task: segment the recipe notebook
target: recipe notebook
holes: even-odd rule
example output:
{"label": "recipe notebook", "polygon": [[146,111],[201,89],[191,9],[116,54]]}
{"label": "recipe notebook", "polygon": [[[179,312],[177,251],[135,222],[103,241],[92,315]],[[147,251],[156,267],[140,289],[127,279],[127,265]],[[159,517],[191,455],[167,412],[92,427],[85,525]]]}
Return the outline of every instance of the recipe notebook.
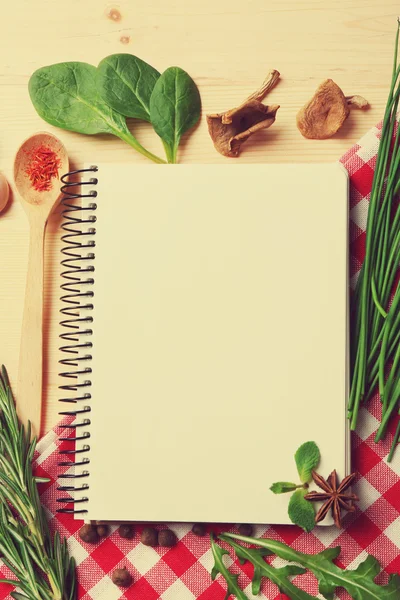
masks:
{"label": "recipe notebook", "polygon": [[63,400],[76,399],[75,449],[67,445],[60,485],[69,511],[77,511],[80,519],[171,522],[290,523],[286,509],[290,495],[275,495],[268,489],[274,481],[299,481],[293,456],[300,443],[314,439],[323,455],[319,470],[325,477],[335,468],[341,478],[348,472],[350,455],[346,414],[347,393],[348,301],[347,262],[348,176],[340,165],[245,165],[234,162],[223,165],[162,165],[99,164],[81,171],[81,185],[64,176],[63,341],[65,381]]}

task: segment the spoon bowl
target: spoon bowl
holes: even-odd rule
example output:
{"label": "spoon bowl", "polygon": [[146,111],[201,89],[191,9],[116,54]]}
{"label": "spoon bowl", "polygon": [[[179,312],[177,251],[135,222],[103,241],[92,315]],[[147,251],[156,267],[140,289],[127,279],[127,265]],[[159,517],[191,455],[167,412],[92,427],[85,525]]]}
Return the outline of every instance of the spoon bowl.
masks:
{"label": "spoon bowl", "polygon": [[[61,141],[53,135],[48,133],[39,133],[27,139],[21,146],[16,155],[14,163],[14,175],[16,187],[30,224],[30,235],[28,265],[19,361],[17,397],[17,409],[19,417],[23,423],[31,422],[32,430],[32,435],[39,436],[41,429],[42,396],[43,346],[43,294],[44,266],[44,236],[48,218],[61,193],[61,176],[67,172],[69,164],[67,152]],[[57,176],[51,179],[49,191],[39,191],[34,188],[28,175],[27,170],[35,150],[41,146],[46,146],[56,153],[60,161],[60,165]]]}
{"label": "spoon bowl", "polygon": [[59,177],[68,171],[68,157],[66,149],[60,140],[55,136],[46,132],[40,132],[30,137],[24,141],[18,150],[14,162],[14,180],[23,205],[37,208],[41,207],[45,213],[46,208],[51,210],[58,199],[60,195],[60,189],[59,178],[52,179],[49,191],[37,191],[33,186],[26,172],[30,162],[32,154],[37,147],[46,146],[56,153],[60,161]]}

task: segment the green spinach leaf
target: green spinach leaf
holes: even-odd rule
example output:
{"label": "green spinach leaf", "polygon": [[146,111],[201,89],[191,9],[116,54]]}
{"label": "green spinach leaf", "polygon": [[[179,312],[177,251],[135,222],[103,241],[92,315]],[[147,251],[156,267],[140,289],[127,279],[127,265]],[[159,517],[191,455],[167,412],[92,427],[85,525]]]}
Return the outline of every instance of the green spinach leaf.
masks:
{"label": "green spinach leaf", "polygon": [[96,75],[96,68],[86,63],[75,62],[57,64],[37,70],[32,76],[29,83],[29,90],[32,102],[39,115],[49,123],[63,129],[91,135],[103,133],[110,133],[118,135],[128,131],[124,117],[114,111],[101,99],[97,93],[95,81]]}
{"label": "green spinach leaf", "polygon": [[134,55],[126,54],[114,54],[103,59],[98,66],[96,77],[97,87],[100,96],[111,108],[128,117],[150,121],[150,98],[157,80],[160,76],[159,72],[149,64]]}
{"label": "green spinach leaf", "polygon": [[114,135],[127,142],[139,152],[154,161],[159,163],[164,161],[146,150],[130,132],[123,116],[108,106],[101,98],[97,91],[96,82],[96,68],[86,63],[80,62],[61,63],[38,69],[31,77],[29,83],[29,91],[32,102],[37,112],[46,122],[63,129],[85,134],[92,135],[105,133]]}
{"label": "green spinach leaf", "polygon": [[201,105],[200,95],[196,84],[186,72],[178,67],[170,67],[160,76],[155,85],[150,100],[150,119],[155,130],[162,140],[167,154],[168,162],[172,163],[176,162],[177,151],[181,137],[185,132],[196,124],[200,117]]}

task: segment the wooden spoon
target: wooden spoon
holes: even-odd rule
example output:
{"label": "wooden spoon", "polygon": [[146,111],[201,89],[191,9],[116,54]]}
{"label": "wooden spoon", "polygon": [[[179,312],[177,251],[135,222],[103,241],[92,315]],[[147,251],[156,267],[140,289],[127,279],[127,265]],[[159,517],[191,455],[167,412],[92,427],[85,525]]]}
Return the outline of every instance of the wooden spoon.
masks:
{"label": "wooden spoon", "polygon": [[[43,334],[43,291],[44,269],[44,236],[48,218],[61,193],[60,177],[68,171],[69,162],[66,150],[61,141],[51,134],[43,132],[33,135],[22,144],[16,155],[14,163],[14,173],[15,183],[30,224],[30,237],[29,254],[20,350],[17,396],[17,411],[22,422],[26,424],[29,419],[32,425],[32,435],[40,436],[42,405]],[[43,145],[47,146],[57,154],[60,160],[60,166],[58,178],[53,178],[50,191],[36,191],[33,187],[26,171],[31,159],[31,151]]]}

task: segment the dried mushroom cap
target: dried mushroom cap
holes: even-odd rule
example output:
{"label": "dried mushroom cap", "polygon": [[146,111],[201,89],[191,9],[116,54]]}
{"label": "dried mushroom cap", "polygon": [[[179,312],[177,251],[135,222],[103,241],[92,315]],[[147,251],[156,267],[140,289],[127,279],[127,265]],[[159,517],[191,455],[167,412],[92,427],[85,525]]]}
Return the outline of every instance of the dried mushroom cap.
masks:
{"label": "dried mushroom cap", "polygon": [[303,136],[310,139],[326,139],[334,135],[340,128],[349,115],[350,111],[349,105],[353,105],[363,109],[369,106],[368,102],[360,96],[345,97],[340,87],[332,80],[332,79],[328,79],[321,83],[313,97],[297,114],[297,127]]}
{"label": "dried mushroom cap", "polygon": [[276,115],[279,105],[264,105],[261,101],[265,96],[276,84],[280,76],[279,71],[271,70],[260,89],[246,99],[239,107],[217,114],[207,115],[207,122],[210,135],[218,152],[225,156],[232,157],[238,157],[241,145],[254,133],[259,130],[269,128],[275,121]]}

